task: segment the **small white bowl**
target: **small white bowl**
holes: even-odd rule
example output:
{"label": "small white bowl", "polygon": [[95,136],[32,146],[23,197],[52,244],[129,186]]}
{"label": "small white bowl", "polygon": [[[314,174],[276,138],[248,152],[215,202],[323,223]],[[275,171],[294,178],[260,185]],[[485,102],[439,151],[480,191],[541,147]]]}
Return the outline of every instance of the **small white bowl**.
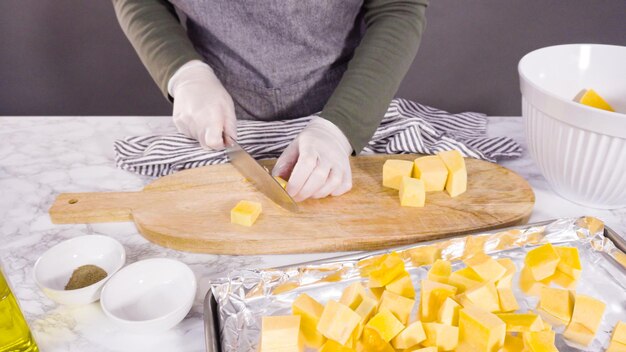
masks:
{"label": "small white bowl", "polygon": [[[37,261],[34,266],[33,276],[36,283],[49,298],[61,304],[74,305],[88,304],[97,301],[100,297],[101,289],[107,280],[124,265],[126,257],[124,248],[119,242],[112,238],[100,235],[88,235],[73,238],[62,242],[47,250]],[[86,264],[96,265],[103,269],[107,272],[107,277],[100,281],[84,288],[69,290],[64,289],[75,269]]]}
{"label": "small white bowl", "polygon": [[[525,118],[526,134],[530,153],[544,176],[558,194],[577,203],[596,208],[618,208],[626,206],[626,47],[622,46],[587,44],[571,44],[548,47],[536,50],[523,57],[518,66],[522,99],[522,114]],[[580,104],[573,99],[584,89],[594,89],[611,103],[617,112],[609,112]]]}
{"label": "small white bowl", "polygon": [[105,314],[124,330],[139,333],[154,333],[168,330],[183,320],[191,308],[195,297],[196,289],[196,282],[195,275],[187,265],[175,260],[164,258],[153,258],[136,262],[124,268],[108,281],[103,289],[100,303]]}

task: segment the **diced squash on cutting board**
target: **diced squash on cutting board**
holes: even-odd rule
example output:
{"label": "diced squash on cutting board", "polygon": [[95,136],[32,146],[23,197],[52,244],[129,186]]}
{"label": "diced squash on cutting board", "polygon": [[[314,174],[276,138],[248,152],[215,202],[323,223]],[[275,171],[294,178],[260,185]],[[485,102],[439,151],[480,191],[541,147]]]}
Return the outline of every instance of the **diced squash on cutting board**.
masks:
{"label": "diced squash on cutting board", "polygon": [[437,154],[441,159],[445,165],[448,171],[448,177],[446,182],[445,189],[451,197],[455,197],[463,193],[467,190],[467,172],[464,159],[460,152],[456,150],[447,151],[441,152]]}
{"label": "diced squash on cutting board", "polygon": [[242,200],[231,210],[231,223],[246,226],[252,226],[256,221],[262,211],[262,207],[261,203],[252,201]]}
{"label": "diced squash on cutting board", "polygon": [[383,186],[399,190],[403,177],[411,177],[413,170],[413,162],[406,160],[400,160],[388,159],[383,165]]}
{"label": "diced squash on cutting board", "polygon": [[426,197],[424,182],[418,179],[408,177],[404,176],[401,181],[399,189],[399,193],[400,203],[401,206],[416,207],[423,207],[425,203]]}
{"label": "diced squash on cutting board", "polygon": [[281,177],[279,176],[274,176],[274,179],[280,184],[282,188],[286,188],[288,182]]}
{"label": "diced squash on cutting board", "polygon": [[426,192],[437,191],[444,191],[446,182],[448,175],[448,170],[440,157],[433,155],[431,156],[426,156],[418,158],[414,160],[413,177],[422,180],[424,183]]}

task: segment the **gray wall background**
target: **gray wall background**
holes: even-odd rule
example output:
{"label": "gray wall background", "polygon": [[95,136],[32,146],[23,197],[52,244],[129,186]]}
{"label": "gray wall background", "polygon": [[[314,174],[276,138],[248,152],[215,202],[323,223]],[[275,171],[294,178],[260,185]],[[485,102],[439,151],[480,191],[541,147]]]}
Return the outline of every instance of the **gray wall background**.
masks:
{"label": "gray wall background", "polygon": [[[584,42],[626,45],[626,0],[432,0],[427,12],[428,27],[416,60],[402,84],[398,95],[451,111],[473,110],[495,115],[517,115],[521,113],[516,65],[521,56],[534,49],[553,44]],[[166,115],[171,113],[171,106],[162,96],[143,67],[118,25],[109,0],[0,0],[0,115]]]}

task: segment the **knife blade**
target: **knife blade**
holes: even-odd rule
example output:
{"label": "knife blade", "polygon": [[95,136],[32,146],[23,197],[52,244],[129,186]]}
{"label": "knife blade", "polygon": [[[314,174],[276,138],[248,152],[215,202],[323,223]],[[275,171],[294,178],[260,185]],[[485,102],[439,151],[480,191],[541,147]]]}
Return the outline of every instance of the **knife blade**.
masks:
{"label": "knife blade", "polygon": [[298,212],[298,206],[286,191],[268,171],[260,164],[232,138],[228,138],[225,152],[232,165],[247,179],[252,183],[254,187],[275,203],[287,210],[293,212]]}

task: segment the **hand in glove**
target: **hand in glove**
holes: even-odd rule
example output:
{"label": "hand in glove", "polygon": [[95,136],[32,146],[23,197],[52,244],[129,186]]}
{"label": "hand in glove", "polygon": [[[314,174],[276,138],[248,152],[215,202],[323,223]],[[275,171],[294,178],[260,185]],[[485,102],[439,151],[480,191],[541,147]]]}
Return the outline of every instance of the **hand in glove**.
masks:
{"label": "hand in glove", "polygon": [[201,146],[208,149],[219,150],[224,148],[224,137],[230,137],[236,140],[237,132],[236,119],[233,100],[209,66],[201,61],[193,60],[180,67],[168,82],[168,92],[174,97],[173,110],[173,121],[179,132],[197,140]]}
{"label": "hand in glove", "polygon": [[315,117],[284,151],[277,161],[272,173],[276,176],[280,176],[289,180],[286,189],[295,201],[302,201],[308,198],[323,198],[330,195],[339,196],[350,190],[352,186],[352,179],[349,158],[353,150],[347,139],[338,127],[331,122],[320,117]]}

